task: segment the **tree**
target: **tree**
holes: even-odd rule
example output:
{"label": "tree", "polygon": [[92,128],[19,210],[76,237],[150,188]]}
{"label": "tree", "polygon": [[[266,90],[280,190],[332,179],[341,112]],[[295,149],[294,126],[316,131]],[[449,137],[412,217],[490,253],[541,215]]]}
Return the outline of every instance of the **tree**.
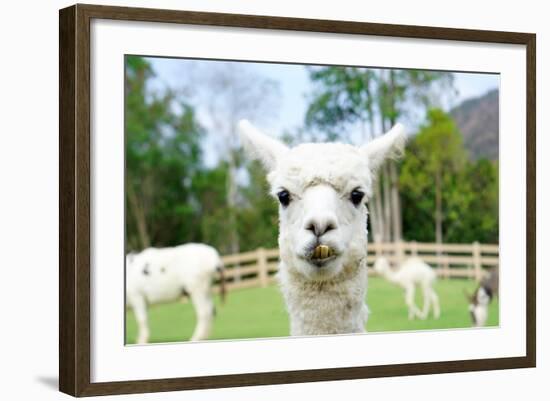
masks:
{"label": "tree", "polygon": [[[399,118],[404,116],[410,111],[417,109],[419,105],[425,108],[439,101],[433,87],[437,84],[443,87],[452,85],[452,74],[443,72],[420,70],[392,69],[380,70],[379,87],[377,95],[380,112],[382,132],[385,132],[393,126]],[[402,227],[401,204],[399,189],[398,173],[395,161],[389,160],[386,164],[385,184],[389,181],[389,189],[385,187],[386,209],[391,208],[391,212],[386,210],[386,223],[387,231],[386,238],[398,242],[402,237]],[[392,224],[392,235],[389,234],[389,224]]]}
{"label": "tree", "polygon": [[[355,67],[324,67],[320,68],[310,68],[310,78],[317,86],[311,97],[311,101],[306,114],[306,124],[310,129],[314,128],[312,140],[319,141],[333,141],[339,139],[347,142],[364,143],[376,132],[375,94],[377,90],[377,74],[375,70]],[[356,124],[360,125],[359,135],[351,135],[357,131]]]}
{"label": "tree", "polygon": [[462,136],[458,131],[453,120],[440,110],[433,110],[428,115],[428,120],[418,133],[409,143],[406,157],[402,162],[400,180],[402,192],[404,220],[404,236],[409,240],[465,243],[474,242],[498,243],[498,164],[489,160],[481,159],[474,162],[470,161],[462,142]]}
{"label": "tree", "polygon": [[199,145],[203,131],[196,120],[193,108],[168,89],[158,93],[151,91],[148,84],[155,74],[150,65],[144,58],[133,56],[126,56],[125,91],[126,113],[125,117],[126,151],[126,205],[128,212],[126,217],[127,233],[127,249],[142,249],[152,245],[166,246],[188,241],[197,240],[197,232],[191,228],[197,223],[197,202],[193,194],[193,181],[197,173],[201,168],[201,149]]}
{"label": "tree", "polygon": [[[408,201],[405,209],[415,202],[421,202],[420,208],[424,213],[416,218],[411,217],[412,228],[426,235],[426,230],[416,225],[422,217],[427,218],[427,205],[432,206],[433,218],[426,221],[433,221],[435,242],[442,243],[444,239],[444,222],[451,223],[459,210],[465,211],[469,209],[472,193],[467,187],[468,183],[461,175],[467,162],[467,154],[463,144],[462,138],[452,118],[439,109],[433,109],[428,112],[426,124],[421,127],[419,132],[409,144],[406,159],[402,162],[400,181],[401,187]],[[419,207],[409,209],[417,211]]]}

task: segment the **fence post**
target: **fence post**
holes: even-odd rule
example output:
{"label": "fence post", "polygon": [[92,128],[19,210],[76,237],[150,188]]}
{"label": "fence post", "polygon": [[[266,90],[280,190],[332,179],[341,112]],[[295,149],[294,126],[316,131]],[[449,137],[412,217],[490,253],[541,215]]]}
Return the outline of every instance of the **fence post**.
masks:
{"label": "fence post", "polygon": [[449,257],[446,253],[444,256],[443,254],[443,273],[445,278],[448,279],[449,279],[451,274],[450,270]]}
{"label": "fence post", "polygon": [[436,242],[436,253],[437,267],[438,269],[440,274],[443,275],[442,256],[442,244],[438,242]]}
{"label": "fence post", "polygon": [[411,247],[411,255],[414,256],[418,256],[417,242],[415,241],[413,241],[410,243]]}
{"label": "fence post", "polygon": [[376,241],[372,244],[374,245],[374,249],[376,257],[377,260],[381,255],[381,244],[383,244],[379,241]]}
{"label": "fence post", "polygon": [[268,284],[268,263],[266,253],[264,248],[258,248],[257,253],[257,257],[258,275],[261,287],[266,287]]}
{"label": "fence post", "polygon": [[404,251],[403,242],[400,240],[394,243],[394,250],[395,252],[397,265],[399,266],[403,263],[404,255]]}
{"label": "fence post", "polygon": [[476,281],[480,281],[482,276],[481,255],[480,247],[479,242],[475,241],[472,245],[472,252],[474,268],[474,273],[475,279]]}

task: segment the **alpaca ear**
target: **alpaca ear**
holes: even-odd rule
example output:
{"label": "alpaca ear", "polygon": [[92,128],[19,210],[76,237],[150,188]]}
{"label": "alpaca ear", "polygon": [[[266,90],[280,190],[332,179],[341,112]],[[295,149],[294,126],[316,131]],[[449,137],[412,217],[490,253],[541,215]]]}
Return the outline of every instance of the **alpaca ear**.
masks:
{"label": "alpaca ear", "polygon": [[251,158],[260,160],[268,172],[272,171],[276,168],[277,162],[282,156],[288,152],[288,147],[283,143],[264,134],[258,130],[247,120],[241,120],[238,125],[242,145],[243,144],[245,151]]}
{"label": "alpaca ear", "polygon": [[398,158],[402,156],[406,140],[405,128],[402,124],[398,123],[389,131],[383,135],[362,146],[361,149],[368,159],[370,168],[374,171],[378,169],[387,158]]}

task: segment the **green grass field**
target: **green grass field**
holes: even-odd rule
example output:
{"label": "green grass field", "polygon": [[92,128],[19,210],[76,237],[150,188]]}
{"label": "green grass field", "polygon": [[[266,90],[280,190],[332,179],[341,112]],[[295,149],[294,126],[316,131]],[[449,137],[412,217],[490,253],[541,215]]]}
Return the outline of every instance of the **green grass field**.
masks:
{"label": "green grass field", "polygon": [[[425,320],[408,320],[403,291],[399,288],[380,278],[369,277],[368,304],[371,311],[366,329],[371,332],[459,328],[471,327],[470,318],[463,289],[473,292],[476,285],[473,280],[439,280],[435,286],[440,299],[441,317],[435,321],[431,316]],[[288,336],[289,330],[288,319],[282,298],[276,285],[265,288],[255,288],[230,291],[225,304],[221,305],[216,296],[217,315],[215,319],[211,339],[225,339],[258,338]],[[194,311],[191,303],[175,303],[152,306],[149,310],[150,342],[170,342],[187,340],[191,336],[195,323]],[[135,343],[137,327],[133,313],[128,308],[126,316],[126,343]],[[498,326],[499,318],[498,300],[493,300],[490,308],[488,326]],[[417,290],[417,305],[421,306],[422,298]]]}

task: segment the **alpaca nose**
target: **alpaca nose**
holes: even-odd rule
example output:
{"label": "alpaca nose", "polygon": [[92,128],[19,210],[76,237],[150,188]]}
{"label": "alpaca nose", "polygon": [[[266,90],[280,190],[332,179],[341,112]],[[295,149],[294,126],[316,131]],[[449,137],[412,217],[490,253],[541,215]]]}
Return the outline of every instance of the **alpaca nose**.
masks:
{"label": "alpaca nose", "polygon": [[307,219],[304,225],[304,229],[313,233],[318,237],[320,237],[326,233],[337,228],[336,217],[328,215],[321,217],[322,216],[315,217],[311,217]]}

